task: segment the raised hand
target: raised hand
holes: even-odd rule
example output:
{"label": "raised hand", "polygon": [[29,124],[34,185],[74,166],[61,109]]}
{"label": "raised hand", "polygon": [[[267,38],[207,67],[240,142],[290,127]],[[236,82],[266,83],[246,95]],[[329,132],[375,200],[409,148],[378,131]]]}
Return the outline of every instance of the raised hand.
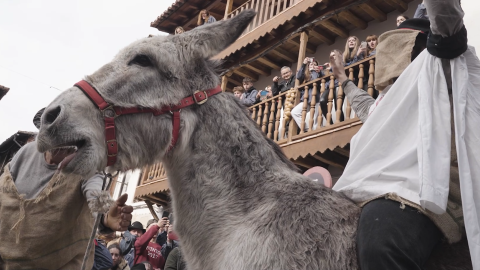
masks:
{"label": "raised hand", "polygon": [[116,231],[123,231],[127,230],[129,225],[132,218],[133,206],[124,205],[128,198],[128,194],[124,194],[118,198],[110,208],[108,212],[104,217],[104,225],[109,228]]}
{"label": "raised hand", "polygon": [[348,79],[345,72],[343,60],[343,56],[341,52],[337,50],[334,50],[330,55],[330,63],[335,78],[338,79],[338,80],[341,85],[344,81]]}

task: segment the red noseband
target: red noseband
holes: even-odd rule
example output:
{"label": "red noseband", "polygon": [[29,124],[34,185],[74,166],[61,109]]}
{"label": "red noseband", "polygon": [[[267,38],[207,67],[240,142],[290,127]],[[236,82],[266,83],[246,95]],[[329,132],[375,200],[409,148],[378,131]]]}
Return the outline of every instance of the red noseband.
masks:
{"label": "red noseband", "polygon": [[157,116],[162,114],[171,113],[173,126],[172,135],[172,140],[168,151],[174,147],[178,139],[180,126],[180,115],[181,109],[195,104],[200,105],[206,102],[210,96],[223,92],[220,86],[203,91],[196,91],[193,95],[182,99],[178,105],[165,106],[160,109],[153,109],[136,107],[128,108],[119,107],[109,103],[104,100],[97,90],[92,87],[88,82],[83,80],[75,84],[75,86],[81,89],[84,93],[98,108],[102,113],[105,125],[105,137],[107,148],[107,166],[111,166],[115,164],[118,151],[118,146],[116,138],[115,118],[121,115],[144,113],[153,113],[153,115]]}

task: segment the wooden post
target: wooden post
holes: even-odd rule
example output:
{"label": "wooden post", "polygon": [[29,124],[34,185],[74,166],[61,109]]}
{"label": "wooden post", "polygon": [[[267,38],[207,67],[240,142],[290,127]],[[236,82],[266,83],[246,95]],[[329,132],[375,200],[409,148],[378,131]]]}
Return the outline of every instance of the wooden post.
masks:
{"label": "wooden post", "polygon": [[222,75],[221,88],[224,93],[227,89],[227,87],[228,79],[226,75],[224,75],[223,77]]}
{"label": "wooden post", "polygon": [[[319,106],[319,109],[317,121],[317,128],[318,128],[322,127],[323,117],[323,115],[322,106]],[[322,97],[325,90],[326,81],[323,77],[323,79],[321,79],[320,93],[320,97]],[[320,103],[320,100],[319,101]]]}
{"label": "wooden post", "polygon": [[302,113],[300,127],[300,134],[303,134],[305,131],[305,124],[307,120],[306,118],[308,103],[308,86],[305,86],[304,89],[304,96],[302,101],[303,103],[302,109]]}
{"label": "wooden post", "polygon": [[[313,130],[314,121],[315,117],[314,118],[316,103],[317,87],[317,83],[313,83],[312,95],[312,99],[310,105],[310,115],[308,125],[308,130],[311,131]],[[317,124],[318,126],[318,121]],[[308,94],[307,92],[306,94]]]}
{"label": "wooden post", "polygon": [[[297,71],[300,69],[306,56],[306,51],[308,39],[308,35],[306,32],[302,32],[300,36],[300,40],[299,53],[297,63]],[[297,78],[295,82],[295,87],[297,88],[301,83]]]}
{"label": "wooden post", "polygon": [[328,126],[331,125],[332,117],[333,102],[334,98],[335,85],[334,81],[335,79],[333,75],[331,75],[330,78],[329,92],[328,99],[328,104],[327,115],[326,119],[327,121],[326,125]]}
{"label": "wooden post", "polygon": [[274,137],[274,141],[278,141],[279,140],[279,136],[283,136],[279,131],[280,122],[281,114],[281,109],[283,102],[283,97],[281,96],[276,99],[277,109],[275,117],[275,124]]}
{"label": "wooden post", "polygon": [[226,8],[225,12],[224,19],[227,19],[229,13],[231,13],[233,5],[233,0],[227,0]]}
{"label": "wooden post", "polygon": [[159,220],[158,216],[155,211],[154,211],[152,202],[148,200],[145,200],[145,202],[152,215],[154,219],[158,221]]}

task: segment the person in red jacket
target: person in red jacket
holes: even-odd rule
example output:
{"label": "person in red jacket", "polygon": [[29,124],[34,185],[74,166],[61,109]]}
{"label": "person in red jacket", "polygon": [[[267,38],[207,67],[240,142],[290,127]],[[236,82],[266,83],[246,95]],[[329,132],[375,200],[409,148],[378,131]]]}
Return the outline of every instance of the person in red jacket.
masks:
{"label": "person in red jacket", "polygon": [[159,222],[151,224],[147,226],[147,231],[143,235],[136,239],[134,246],[135,254],[134,265],[142,262],[147,261],[151,264],[154,270],[163,269],[165,264],[165,260],[161,254],[161,246],[155,241],[158,234],[163,231],[168,222],[168,218],[162,218]]}

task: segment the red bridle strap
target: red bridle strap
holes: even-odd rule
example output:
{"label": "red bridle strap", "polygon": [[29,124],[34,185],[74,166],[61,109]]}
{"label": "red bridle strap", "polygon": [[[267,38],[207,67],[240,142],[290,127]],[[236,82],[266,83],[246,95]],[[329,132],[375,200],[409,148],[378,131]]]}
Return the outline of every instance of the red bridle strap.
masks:
{"label": "red bridle strap", "polygon": [[179,137],[180,123],[180,115],[181,109],[196,104],[201,105],[207,101],[208,97],[222,92],[221,86],[203,91],[196,91],[194,94],[183,99],[177,105],[165,106],[160,109],[154,109],[134,107],[126,108],[115,106],[105,101],[101,95],[86,81],[82,80],[74,85],[81,89],[84,93],[99,109],[102,113],[105,125],[105,138],[107,146],[107,166],[112,166],[116,161],[116,157],[118,153],[118,146],[116,138],[115,118],[121,115],[144,113],[151,113],[155,116],[168,113],[172,113],[172,121],[173,127],[171,144],[168,151],[174,147]]}

